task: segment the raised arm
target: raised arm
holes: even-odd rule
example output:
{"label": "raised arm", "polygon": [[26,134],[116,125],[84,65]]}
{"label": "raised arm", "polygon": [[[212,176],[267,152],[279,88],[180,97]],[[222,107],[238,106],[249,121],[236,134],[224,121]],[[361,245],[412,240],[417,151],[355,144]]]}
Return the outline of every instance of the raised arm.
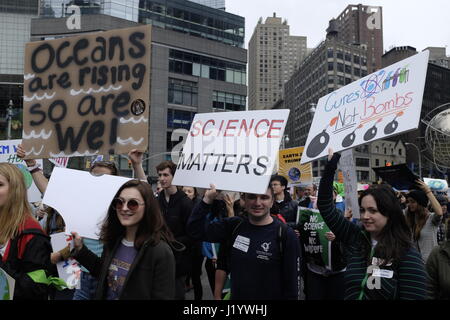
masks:
{"label": "raised arm", "polygon": [[17,150],[17,157],[23,159],[26,164],[29,171],[32,176],[33,180],[37,187],[39,191],[43,194],[45,193],[48,183],[48,179],[44,176],[43,171],[39,168],[35,159],[28,159],[24,160],[24,158],[26,154],[21,144],[19,144]]}
{"label": "raised arm", "polygon": [[325,167],[325,170],[320,182],[317,204],[320,213],[326,224],[335,235],[338,241],[342,241],[346,245],[354,243],[359,235],[361,230],[358,226],[350,222],[336,210],[333,198],[333,181],[338,162],[340,158],[340,154],[334,153],[330,148],[329,152],[328,161]]}
{"label": "raised arm", "polygon": [[136,179],[142,180],[146,180],[146,176],[142,165],[143,153],[143,152],[136,149],[132,149],[128,154],[128,156],[132,164],[133,169],[135,176]]}
{"label": "raised arm", "polygon": [[[441,206],[432,192],[429,186],[424,182],[420,180],[416,180],[416,182],[420,187],[426,194],[431,205],[433,209],[433,212],[436,213],[437,216],[441,216],[443,215],[443,211]],[[440,218],[437,219],[439,219],[438,222],[440,221]]]}

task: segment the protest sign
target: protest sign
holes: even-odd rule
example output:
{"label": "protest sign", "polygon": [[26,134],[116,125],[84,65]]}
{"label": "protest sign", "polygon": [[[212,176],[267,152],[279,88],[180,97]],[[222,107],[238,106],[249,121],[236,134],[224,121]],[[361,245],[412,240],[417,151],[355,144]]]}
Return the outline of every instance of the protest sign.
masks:
{"label": "protest sign", "polygon": [[68,164],[68,162],[70,158],[68,157],[60,157],[56,158],[53,158],[47,159],[56,166],[59,167],[66,168]]}
{"label": "protest sign", "polygon": [[[20,170],[24,176],[25,182],[27,189],[28,202],[36,202],[41,201],[41,193],[38,189],[34,183],[32,176],[28,170],[26,163],[22,159],[17,157],[16,153],[19,144],[23,141],[19,139],[12,140],[0,140],[0,163],[5,162],[15,164]],[[37,158],[36,162],[42,167],[42,160]]]}
{"label": "protest sign", "polygon": [[431,191],[435,193],[435,194],[446,195],[447,193],[448,188],[448,184],[446,180],[442,179],[427,178],[423,178],[424,182],[430,187]]}
{"label": "protest sign", "polygon": [[288,186],[295,186],[308,184],[312,184],[312,167],[310,163],[304,165],[300,165],[300,161],[305,147],[298,147],[292,148],[279,150],[279,167],[278,174],[284,176],[288,181]]}
{"label": "protest sign", "polygon": [[15,284],[15,280],[8,274],[2,269],[0,267],[0,300],[13,300],[14,294]]}
{"label": "protest sign", "polygon": [[330,93],[319,99],[305,146],[305,152],[301,160],[301,164],[326,156],[330,147],[336,152],[417,128],[419,123],[428,61],[429,51],[425,51],[377,71],[361,79]]}
{"label": "protest sign", "polygon": [[[81,268],[77,260],[70,257],[67,260],[61,261],[56,264],[59,278],[63,279],[66,283],[69,289],[80,288],[80,284]],[[51,244],[54,252],[58,252],[66,247],[71,244],[73,237],[62,232],[61,233],[51,234]]]}
{"label": "protest sign", "polygon": [[42,202],[50,206],[59,212],[63,218],[65,223],[67,232],[77,232],[80,236],[95,239],[99,239],[99,228],[105,217],[110,204],[119,188],[130,179],[111,175],[93,176],[89,172],[77,170],[61,168],[54,168]]}
{"label": "protest sign", "polygon": [[15,284],[15,280],[4,271],[4,270],[0,268],[0,300],[13,300]]}
{"label": "protest sign", "polygon": [[412,172],[407,166],[406,164],[400,164],[396,165],[376,168],[372,168],[376,173],[380,177],[386,182],[390,184],[393,187],[398,190],[402,190],[406,191],[412,188],[419,188],[415,181],[420,178]]}
{"label": "protest sign", "polygon": [[280,143],[289,114],[289,110],[261,110],[262,111],[226,112],[196,114],[190,129],[179,160],[173,182],[174,185],[210,188],[210,183],[215,184],[217,189],[223,190],[256,193],[260,194],[265,193],[269,184],[270,176],[274,168]]}
{"label": "protest sign", "polygon": [[342,172],[344,181],[345,199],[345,209],[352,209],[352,213],[354,218],[359,218],[360,216],[358,200],[357,185],[357,180],[355,164],[352,149],[341,152],[341,157],[339,163],[339,167]]}
{"label": "protest sign", "polygon": [[303,243],[305,251],[308,256],[308,261],[320,266],[331,268],[330,254],[330,247],[329,242],[325,236],[325,232],[330,232],[330,230],[323,220],[322,216],[320,214],[319,210],[314,209],[310,209],[303,207],[298,207],[297,222],[301,225],[300,233],[301,243]]}
{"label": "protest sign", "polygon": [[65,38],[27,43],[25,51],[24,77],[23,144],[27,158],[45,158],[127,153],[132,149],[146,150],[148,143],[148,128],[150,81],[151,26],[147,25],[133,28],[120,29]]}

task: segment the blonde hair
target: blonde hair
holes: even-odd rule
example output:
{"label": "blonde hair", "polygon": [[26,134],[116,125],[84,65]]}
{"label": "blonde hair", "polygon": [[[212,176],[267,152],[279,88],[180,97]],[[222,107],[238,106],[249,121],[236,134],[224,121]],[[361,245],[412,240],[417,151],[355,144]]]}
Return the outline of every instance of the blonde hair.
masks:
{"label": "blonde hair", "polygon": [[31,209],[28,202],[27,195],[27,190],[23,174],[15,165],[7,163],[0,163],[0,175],[8,181],[9,187],[7,198],[4,204],[0,208],[0,244],[4,244],[11,239],[18,235],[19,229],[25,222],[26,218],[31,217]]}

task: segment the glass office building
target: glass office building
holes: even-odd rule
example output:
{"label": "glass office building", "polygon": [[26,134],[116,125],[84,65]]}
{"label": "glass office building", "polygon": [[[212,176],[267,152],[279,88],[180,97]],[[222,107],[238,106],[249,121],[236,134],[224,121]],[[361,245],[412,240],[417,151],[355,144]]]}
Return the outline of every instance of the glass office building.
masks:
{"label": "glass office building", "polygon": [[42,0],[40,7],[40,17],[62,17],[72,14],[69,10],[70,5],[75,5],[79,6],[81,10],[81,14],[103,14],[141,23],[150,24],[166,29],[184,33],[199,37],[221,42],[230,45],[242,48],[244,47],[245,27],[245,18],[220,10],[200,4],[185,0],[124,0],[119,2],[111,0]]}
{"label": "glass office building", "polygon": [[204,5],[211,7],[216,9],[225,10],[225,0],[190,0],[190,1]]}

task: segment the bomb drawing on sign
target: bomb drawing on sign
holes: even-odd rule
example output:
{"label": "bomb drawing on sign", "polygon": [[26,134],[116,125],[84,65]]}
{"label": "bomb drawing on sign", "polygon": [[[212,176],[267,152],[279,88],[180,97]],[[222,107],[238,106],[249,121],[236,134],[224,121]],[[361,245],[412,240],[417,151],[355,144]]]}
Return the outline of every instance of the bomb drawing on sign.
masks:
{"label": "bomb drawing on sign", "polygon": [[329,142],[330,138],[329,134],[326,131],[328,128],[334,126],[338,119],[337,115],[336,117],[332,118],[329,124],[326,128],[311,140],[306,151],[307,156],[311,158],[318,156],[320,153],[324,151],[327,146]]}
{"label": "bomb drawing on sign", "polygon": [[400,112],[396,114],[395,118],[385,126],[384,131],[385,134],[391,134],[396,131],[396,130],[398,127],[398,121],[396,121],[396,119],[404,114],[403,110],[402,112],[401,110]]}
{"label": "bomb drawing on sign", "polygon": [[356,137],[355,131],[358,129],[363,127],[363,125],[361,123],[356,129],[345,137],[342,142],[342,146],[344,147],[348,147],[352,145],[355,141]]}
{"label": "bomb drawing on sign", "polygon": [[376,126],[376,125],[384,119],[381,118],[379,119],[378,119],[372,127],[367,130],[363,137],[364,141],[368,141],[374,139],[377,134],[378,130]]}

